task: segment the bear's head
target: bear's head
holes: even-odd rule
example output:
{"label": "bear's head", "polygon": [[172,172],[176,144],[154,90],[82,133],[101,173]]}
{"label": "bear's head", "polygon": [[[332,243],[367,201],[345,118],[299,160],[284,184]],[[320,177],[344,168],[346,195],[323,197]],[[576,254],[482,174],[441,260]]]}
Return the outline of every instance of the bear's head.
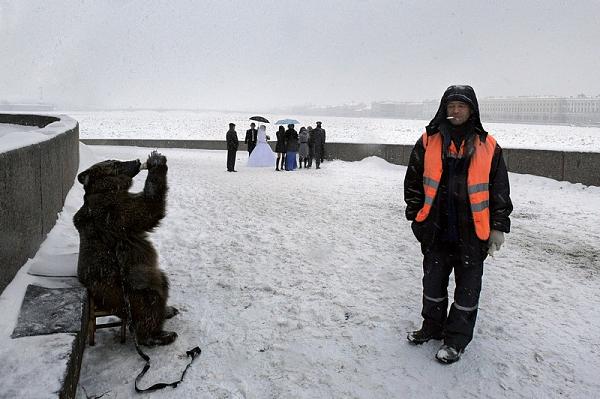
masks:
{"label": "bear's head", "polygon": [[95,164],[78,175],[78,180],[84,187],[86,193],[126,191],[131,187],[133,178],[139,173],[142,166],[140,160],[127,161],[107,160]]}

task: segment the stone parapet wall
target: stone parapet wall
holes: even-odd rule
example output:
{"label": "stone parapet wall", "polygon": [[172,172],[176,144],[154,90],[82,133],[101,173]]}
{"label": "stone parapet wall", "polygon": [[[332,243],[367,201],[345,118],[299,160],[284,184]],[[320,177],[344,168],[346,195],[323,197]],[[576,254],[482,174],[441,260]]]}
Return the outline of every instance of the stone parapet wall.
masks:
{"label": "stone parapet wall", "polygon": [[[62,210],[66,196],[73,184],[79,165],[79,126],[75,121],[65,116],[57,117],[33,115],[14,115],[0,114],[0,123],[40,127],[40,132],[51,131],[47,139],[40,142],[0,153],[0,294],[26,260],[34,256],[47,234],[54,226],[58,213]],[[63,131],[54,132],[52,128],[45,127],[54,122],[67,122]]]}
{"label": "stone parapet wall", "polygon": [[[596,186],[600,186],[600,153],[568,152],[526,149],[503,149],[505,159],[509,172],[530,174],[547,177],[557,180]],[[378,156],[394,164],[407,165],[413,145],[382,144],[341,143],[326,143],[326,153],[327,159],[338,159],[346,161],[358,161],[370,156]],[[83,139],[83,143],[93,145],[118,145],[161,148],[180,148],[222,150],[226,149],[226,141],[208,140],[160,140],[128,139]],[[239,150],[244,152],[247,148],[241,142]],[[269,142],[274,150],[275,142]]]}

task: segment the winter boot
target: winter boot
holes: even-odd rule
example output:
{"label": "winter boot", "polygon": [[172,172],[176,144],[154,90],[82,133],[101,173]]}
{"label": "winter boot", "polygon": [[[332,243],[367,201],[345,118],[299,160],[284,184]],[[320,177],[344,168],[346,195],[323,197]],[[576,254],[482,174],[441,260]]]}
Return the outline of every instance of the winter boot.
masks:
{"label": "winter boot", "polygon": [[435,356],[438,361],[445,364],[451,364],[457,362],[460,358],[465,349],[457,349],[449,345],[443,344],[438,351]]}
{"label": "winter boot", "polygon": [[407,338],[408,341],[416,345],[419,345],[429,341],[430,339],[440,340],[443,338],[443,334],[441,332],[435,331],[425,328],[421,328],[420,330],[416,330],[408,333]]}
{"label": "winter boot", "polygon": [[274,170],[279,171],[280,171],[279,166],[279,159],[280,158],[276,159],[276,169]]}
{"label": "winter boot", "polygon": [[300,158],[299,161],[299,169],[302,169],[302,158]]}

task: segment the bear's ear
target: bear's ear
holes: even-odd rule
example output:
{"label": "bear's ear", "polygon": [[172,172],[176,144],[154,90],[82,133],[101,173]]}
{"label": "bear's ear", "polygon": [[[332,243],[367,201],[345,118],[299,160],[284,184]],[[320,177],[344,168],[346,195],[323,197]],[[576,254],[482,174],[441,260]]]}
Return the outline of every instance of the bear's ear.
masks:
{"label": "bear's ear", "polygon": [[78,176],[78,180],[84,187],[88,184],[89,180],[89,172],[87,171],[83,171],[85,172],[81,172]]}

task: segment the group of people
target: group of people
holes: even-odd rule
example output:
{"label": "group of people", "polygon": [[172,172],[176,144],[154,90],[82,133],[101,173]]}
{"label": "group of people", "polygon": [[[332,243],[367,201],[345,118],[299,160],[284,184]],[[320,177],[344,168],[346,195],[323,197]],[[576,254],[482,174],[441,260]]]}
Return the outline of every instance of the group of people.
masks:
{"label": "group of people", "polygon": [[[287,131],[281,125],[277,132],[277,138],[276,149],[277,157],[275,171],[281,171],[285,170],[291,171],[297,168],[311,168],[314,160],[316,169],[320,169],[320,164],[324,161],[326,132],[322,127],[322,122],[317,121],[314,129],[310,126],[301,128],[297,133],[293,124],[288,125]],[[296,156],[298,156],[298,164],[296,161]]]}
{"label": "group of people", "polygon": [[[247,146],[249,155],[248,166],[256,167],[275,166],[275,171],[292,171],[298,168],[311,168],[314,160],[316,169],[320,169],[320,164],[325,160],[325,147],[326,133],[321,121],[317,121],[315,129],[311,126],[302,127],[296,132],[294,124],[288,124],[286,129],[280,125],[276,135],[277,140],[274,153],[268,143],[269,138],[266,134],[266,125],[261,125],[256,130],[256,124],[252,123],[246,133],[244,142]],[[226,137],[228,154],[227,159],[227,172],[236,172],[235,167],[236,154],[239,147],[239,142],[234,123],[230,123]]]}
{"label": "group of people", "polygon": [[[420,245],[423,256],[422,324],[420,329],[408,333],[407,338],[411,344],[422,344],[431,340],[443,340],[442,344],[434,357],[442,363],[449,364],[458,361],[472,338],[478,311],[484,260],[500,249],[504,242],[504,234],[510,232],[510,215],[513,208],[507,170],[500,147],[494,138],[485,131],[481,122],[477,98],[472,87],[463,84],[448,87],[442,97],[438,111],[412,149],[404,181],[405,214]],[[285,131],[282,126],[277,133],[277,155],[276,170],[293,170],[296,165],[296,152],[300,153],[300,165],[309,168],[314,158],[318,169],[324,153],[325,132],[318,121],[316,129],[301,129],[297,134],[292,124]],[[454,271],[455,286],[453,302],[449,307],[448,290],[449,276]],[[228,148],[237,149],[237,138],[232,123],[228,135]],[[228,170],[233,171],[235,152],[230,152],[228,159]],[[252,155],[257,149],[249,149]]]}

